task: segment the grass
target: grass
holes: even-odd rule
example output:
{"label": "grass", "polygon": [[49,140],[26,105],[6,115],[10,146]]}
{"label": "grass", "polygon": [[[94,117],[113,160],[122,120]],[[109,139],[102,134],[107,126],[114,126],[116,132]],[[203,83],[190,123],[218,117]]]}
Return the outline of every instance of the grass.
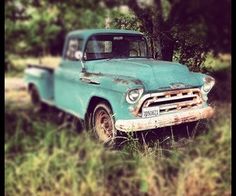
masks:
{"label": "grass", "polygon": [[89,133],[83,132],[79,134],[70,126],[63,127],[57,111],[53,111],[46,113],[35,113],[32,106],[28,101],[27,93],[22,90],[21,95],[26,98],[22,104],[17,103],[17,98],[11,94],[15,92],[8,91],[6,94],[5,133],[5,195],[134,195],[231,195],[231,150],[230,146],[231,140],[231,124],[230,104],[217,102],[218,108],[215,117],[209,122],[207,130],[202,134],[194,138],[185,139],[185,142],[177,141],[171,141],[165,145],[160,145],[161,141],[157,141],[152,145],[148,143],[144,145],[135,140],[131,140],[119,150],[113,149],[107,149],[101,144],[95,141],[91,138]]}
{"label": "grass", "polygon": [[[16,90],[9,90],[5,92],[5,194],[10,196],[19,195],[104,195],[161,195],[165,196],[174,195],[180,196],[217,195],[231,196],[231,110],[230,95],[231,91],[230,80],[230,67],[216,69],[213,73],[218,82],[211,94],[212,98],[211,103],[217,108],[214,118],[208,121],[207,124],[197,129],[198,133],[193,137],[177,137],[176,133],[172,139],[168,131],[164,130],[166,136],[152,141],[143,143],[133,138],[128,139],[121,148],[106,148],[92,138],[89,132],[78,133],[71,122],[62,119],[59,111],[50,108],[48,112],[35,112],[24,89]],[[221,93],[223,88],[225,93]]]}

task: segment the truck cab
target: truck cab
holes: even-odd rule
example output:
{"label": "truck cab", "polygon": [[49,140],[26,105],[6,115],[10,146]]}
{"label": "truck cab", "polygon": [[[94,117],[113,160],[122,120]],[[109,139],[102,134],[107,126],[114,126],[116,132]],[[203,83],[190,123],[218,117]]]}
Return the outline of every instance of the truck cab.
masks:
{"label": "truck cab", "polygon": [[154,59],[150,56],[147,42],[143,34],[139,32],[127,30],[109,29],[92,29],[88,30],[79,30],[70,32],[66,37],[61,61],[58,67],[54,69],[46,68],[45,66],[31,65],[25,70],[25,77],[33,102],[43,102],[57,107],[85,121],[89,129],[93,130],[99,140],[106,142],[114,139],[118,131],[131,132],[146,130],[150,130],[162,127],[175,125],[211,117],[214,111],[212,107],[207,103],[207,97],[215,82],[214,78],[205,74],[192,72],[184,65],[174,62],[163,61]]}

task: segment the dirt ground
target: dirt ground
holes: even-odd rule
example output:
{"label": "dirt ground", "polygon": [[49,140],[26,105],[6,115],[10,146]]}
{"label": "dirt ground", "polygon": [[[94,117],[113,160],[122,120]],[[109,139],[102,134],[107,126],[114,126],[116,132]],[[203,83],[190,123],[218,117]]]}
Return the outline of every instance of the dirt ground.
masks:
{"label": "dirt ground", "polygon": [[26,89],[26,85],[23,78],[5,78],[5,91],[12,90],[22,90]]}

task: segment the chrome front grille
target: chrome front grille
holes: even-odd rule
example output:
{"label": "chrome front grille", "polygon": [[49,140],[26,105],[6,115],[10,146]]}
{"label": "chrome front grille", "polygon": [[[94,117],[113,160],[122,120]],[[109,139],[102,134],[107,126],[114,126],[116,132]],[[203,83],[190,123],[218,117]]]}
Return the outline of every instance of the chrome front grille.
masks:
{"label": "chrome front grille", "polygon": [[174,111],[178,111],[186,109],[190,109],[194,107],[196,107],[202,104],[203,102],[201,95],[200,89],[196,88],[192,89],[189,89],[175,90],[149,94],[142,97],[139,103],[138,115],[140,116],[142,112],[142,108],[152,107],[153,106],[159,106],[160,110],[160,114],[166,113]]}

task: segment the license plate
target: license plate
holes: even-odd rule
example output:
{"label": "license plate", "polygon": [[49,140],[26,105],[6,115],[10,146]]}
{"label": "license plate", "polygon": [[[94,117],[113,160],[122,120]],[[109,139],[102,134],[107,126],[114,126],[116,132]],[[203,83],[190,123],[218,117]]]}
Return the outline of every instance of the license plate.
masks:
{"label": "license plate", "polygon": [[144,118],[155,117],[159,115],[160,111],[159,106],[155,106],[155,107],[142,108],[142,118]]}

